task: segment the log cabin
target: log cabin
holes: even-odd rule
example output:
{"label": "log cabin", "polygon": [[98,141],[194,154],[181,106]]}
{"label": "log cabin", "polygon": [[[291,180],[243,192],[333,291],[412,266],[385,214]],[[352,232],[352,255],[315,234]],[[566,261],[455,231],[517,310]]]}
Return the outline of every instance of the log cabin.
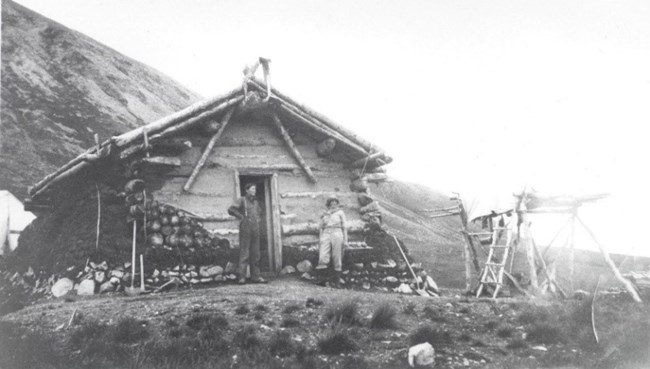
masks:
{"label": "log cabin", "polygon": [[[337,195],[347,217],[351,244],[364,247],[361,236],[364,223],[379,214],[379,208],[367,192],[368,182],[377,182],[386,179],[384,166],[392,161],[382,149],[254,78],[246,78],[243,86],[222,95],[202,101],[161,119],[102,142],[96,136],[96,145],[69,162],[31,187],[26,208],[41,214],[65,213],[60,210],[78,204],[98,204],[116,196],[128,181],[138,179],[144,181],[146,192],[157,202],[171,206],[198,220],[213,235],[227,239],[236,248],[238,241],[238,221],[227,214],[227,209],[244,191],[244,184],[252,182],[257,185],[257,195],[263,207],[265,226],[262,232],[262,268],[268,272],[278,272],[283,266],[283,249],[316,245],[318,238],[318,222],[328,196]],[[56,216],[51,216],[35,226],[56,229],[52,222],[61,222]],[[100,225],[98,220],[97,230],[98,246]],[[93,199],[96,190],[98,200]],[[50,235],[50,240],[59,239]]]}

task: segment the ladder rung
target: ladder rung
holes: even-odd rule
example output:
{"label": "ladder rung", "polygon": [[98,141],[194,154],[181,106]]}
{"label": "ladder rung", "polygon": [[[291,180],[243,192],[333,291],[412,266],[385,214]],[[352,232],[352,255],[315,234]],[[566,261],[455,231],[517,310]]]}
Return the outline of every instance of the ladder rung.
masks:
{"label": "ladder rung", "polygon": [[492,245],[489,247],[494,248],[509,248],[512,246],[502,245]]}
{"label": "ladder rung", "polygon": [[498,263],[490,262],[486,262],[485,265],[496,266],[505,266],[505,263]]}
{"label": "ladder rung", "polygon": [[491,235],[494,233],[492,232],[471,232],[467,234],[475,236],[482,235]]}
{"label": "ladder rung", "polygon": [[504,284],[500,282],[490,281],[482,281],[481,284],[490,285],[504,285]]}

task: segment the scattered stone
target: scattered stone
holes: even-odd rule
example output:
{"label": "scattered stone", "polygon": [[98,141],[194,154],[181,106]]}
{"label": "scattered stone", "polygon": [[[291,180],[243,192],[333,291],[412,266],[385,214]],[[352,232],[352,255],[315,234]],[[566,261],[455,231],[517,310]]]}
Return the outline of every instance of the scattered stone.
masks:
{"label": "scattered stone", "polygon": [[70,279],[66,278],[63,278],[59,280],[53,285],[51,290],[54,297],[59,297],[63,296],[67,294],[72,290],[74,285],[73,283]]}
{"label": "scattered stone", "polygon": [[389,276],[387,277],[383,280],[387,283],[395,284],[399,282],[399,281],[396,277],[392,276]]}
{"label": "scattered stone", "polygon": [[99,293],[113,292],[114,291],[116,286],[109,280],[101,284],[99,288]]}
{"label": "scattered stone", "polygon": [[217,282],[223,282],[225,281],[225,277],[222,275],[218,275],[214,277],[214,281]]}
{"label": "scattered stone", "polygon": [[281,275],[285,275],[292,274],[296,273],[296,269],[292,266],[291,265],[287,265],[281,270],[279,274]]}
{"label": "scattered stone", "polygon": [[398,287],[393,290],[396,292],[406,294],[413,294],[413,292],[412,288],[408,285],[403,283]]}
{"label": "scattered stone", "polygon": [[226,266],[223,273],[226,274],[231,274],[236,272],[237,268],[236,264],[232,262],[228,262],[226,265]]}
{"label": "scattered stone", "polygon": [[433,367],[435,362],[435,351],[431,344],[427,342],[420,344],[410,347],[408,353],[408,362],[411,367],[420,366],[429,366]]}
{"label": "scattered stone", "polygon": [[366,282],[365,281],[362,285],[362,289],[363,288],[367,290],[369,290],[371,287],[370,283]]}
{"label": "scattered stone", "polygon": [[544,346],[540,345],[539,346],[535,346],[531,347],[531,349],[539,351],[543,351],[545,352],[549,350]]}
{"label": "scattered stone", "polygon": [[220,275],[221,275],[224,273],[224,269],[220,266],[216,265],[209,268],[208,268],[207,272],[209,277],[214,277]]}
{"label": "scattered stone", "polygon": [[308,273],[312,271],[313,267],[312,263],[308,260],[303,260],[297,264],[296,269],[301,273]]}
{"label": "scattered stone", "polygon": [[94,278],[96,282],[101,284],[102,283],[106,280],[106,273],[103,271],[96,271],[94,274]]}
{"label": "scattered stone", "polygon": [[91,279],[85,279],[87,280],[83,280],[79,285],[78,284],[76,289],[78,295],[94,295],[95,289],[95,281]]}
{"label": "scattered stone", "polygon": [[314,280],[312,279],[315,278],[308,273],[306,272],[301,275],[301,278],[308,280]]}
{"label": "scattered stone", "polygon": [[115,269],[116,270],[112,270],[109,275],[112,277],[122,278],[124,275],[125,274],[124,271]]}

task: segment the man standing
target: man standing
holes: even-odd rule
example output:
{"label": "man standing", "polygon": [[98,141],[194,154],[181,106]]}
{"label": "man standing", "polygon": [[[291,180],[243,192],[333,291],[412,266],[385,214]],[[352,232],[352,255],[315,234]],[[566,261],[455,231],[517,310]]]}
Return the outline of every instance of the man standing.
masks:
{"label": "man standing", "polygon": [[239,235],[239,243],[240,251],[238,272],[239,272],[238,284],[245,284],[247,267],[250,266],[251,280],[254,283],[267,283],[260,275],[259,263],[260,257],[260,238],[261,208],[256,198],[256,186],[253,182],[245,185],[245,195],[237,200],[233,205],[228,208],[228,213],[240,220]]}

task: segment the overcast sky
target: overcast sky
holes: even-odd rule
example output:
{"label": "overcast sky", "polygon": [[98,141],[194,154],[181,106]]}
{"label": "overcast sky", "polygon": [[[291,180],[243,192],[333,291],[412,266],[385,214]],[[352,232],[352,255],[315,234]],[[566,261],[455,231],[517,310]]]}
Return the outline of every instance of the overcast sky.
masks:
{"label": "overcast sky", "polygon": [[498,193],[507,196],[527,185],[552,194],[612,193],[611,198],[584,209],[582,215],[611,251],[635,249],[650,256],[650,240],[641,232],[647,224],[650,156],[646,126],[650,120],[650,1],[521,1],[404,0],[398,1],[296,1],[60,0],[18,0],[17,2],[159,70],[208,98],[233,88],[241,82],[241,69],[259,56],[270,57],[273,86],[383,147],[395,160],[389,167],[390,175],[441,190],[488,198]]}

